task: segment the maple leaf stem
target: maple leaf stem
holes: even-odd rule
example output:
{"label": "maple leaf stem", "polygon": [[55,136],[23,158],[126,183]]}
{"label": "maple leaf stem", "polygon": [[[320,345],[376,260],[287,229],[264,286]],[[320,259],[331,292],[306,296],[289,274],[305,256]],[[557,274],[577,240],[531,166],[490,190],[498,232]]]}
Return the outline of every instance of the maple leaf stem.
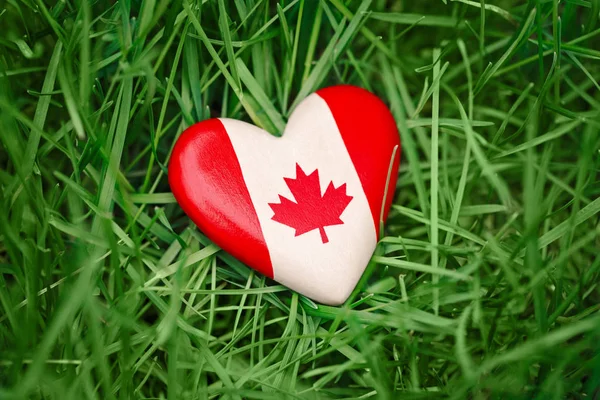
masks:
{"label": "maple leaf stem", "polygon": [[328,238],[324,229],[324,227],[320,227],[319,229],[321,236],[323,244],[324,243],[328,243]]}

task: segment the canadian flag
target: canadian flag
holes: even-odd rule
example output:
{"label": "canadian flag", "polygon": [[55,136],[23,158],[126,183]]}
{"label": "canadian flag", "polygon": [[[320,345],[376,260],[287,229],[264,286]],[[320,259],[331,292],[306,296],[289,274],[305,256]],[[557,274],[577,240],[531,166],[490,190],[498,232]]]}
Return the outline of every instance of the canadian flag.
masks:
{"label": "canadian flag", "polygon": [[[384,103],[368,91],[352,86],[343,85],[322,89],[307,97],[293,112],[282,137],[278,138],[251,124],[226,118],[205,120],[188,128],[176,142],[169,166],[169,181],[174,195],[184,211],[207,236],[223,249],[254,269],[296,291],[324,304],[336,305],[345,302],[368,264],[377,243],[381,216],[385,219],[394,194],[399,161],[400,140],[394,119]],[[389,176],[391,176],[384,201]]]}

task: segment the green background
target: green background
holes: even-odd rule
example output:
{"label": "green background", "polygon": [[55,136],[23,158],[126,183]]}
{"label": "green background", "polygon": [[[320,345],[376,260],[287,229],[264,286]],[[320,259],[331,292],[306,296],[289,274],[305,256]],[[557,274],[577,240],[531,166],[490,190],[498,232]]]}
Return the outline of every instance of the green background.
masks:
{"label": "green background", "polygon": [[[598,0],[414,0],[174,1],[161,0],[85,1],[7,0],[0,5],[0,399],[181,399],[494,398],[591,399],[600,395],[600,256],[600,181],[600,29]],[[169,191],[165,167],[176,138],[187,126],[210,117],[225,116],[252,122],[277,135],[297,103],[319,87],[348,82],[374,91],[389,105],[401,132],[402,158],[396,195],[384,236],[357,290],[343,307],[322,307],[251,271],[213,245],[186,218]]]}

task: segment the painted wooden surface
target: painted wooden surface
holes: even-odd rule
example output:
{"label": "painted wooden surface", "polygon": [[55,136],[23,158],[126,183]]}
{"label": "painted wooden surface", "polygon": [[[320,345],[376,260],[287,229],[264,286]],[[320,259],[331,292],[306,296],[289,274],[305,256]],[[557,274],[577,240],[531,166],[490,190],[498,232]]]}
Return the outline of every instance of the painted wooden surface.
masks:
{"label": "painted wooden surface", "polygon": [[386,106],[374,95],[364,89],[343,85],[322,89],[306,98],[294,111],[281,138],[275,137],[253,125],[230,119],[210,119],[193,125],[182,134],[175,146],[169,166],[169,180],[173,193],[184,211],[207,236],[223,249],[259,272],[321,303],[335,305],[343,303],[352,291],[363,272],[376,246],[381,212],[386,217],[394,194],[400,151],[395,152],[391,182],[384,202],[386,182],[395,147],[401,145],[395,122]]}

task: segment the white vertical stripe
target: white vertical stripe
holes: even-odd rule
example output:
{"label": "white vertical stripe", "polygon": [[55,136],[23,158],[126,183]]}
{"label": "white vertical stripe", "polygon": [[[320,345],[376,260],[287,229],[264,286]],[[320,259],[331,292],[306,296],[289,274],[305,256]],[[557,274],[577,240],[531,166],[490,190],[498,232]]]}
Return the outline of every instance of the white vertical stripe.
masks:
{"label": "white vertical stripe", "polygon": [[[355,286],[369,260],[376,245],[377,238],[369,205],[361,183],[327,103],[316,94],[312,94],[297,107],[290,119],[282,138],[277,138],[252,125],[237,120],[221,119],[228,133],[241,166],[242,172],[260,223],[273,265],[274,277],[277,281],[305,295],[325,304],[338,304],[344,301]],[[318,168],[322,194],[332,180],[336,188],[345,183],[347,187],[346,193],[353,198],[340,217],[345,224],[324,227],[330,242],[323,243],[318,229],[296,236],[293,228],[272,220],[274,213],[268,203],[279,203],[279,195],[295,200],[283,178],[296,178],[296,162],[308,175]]]}

